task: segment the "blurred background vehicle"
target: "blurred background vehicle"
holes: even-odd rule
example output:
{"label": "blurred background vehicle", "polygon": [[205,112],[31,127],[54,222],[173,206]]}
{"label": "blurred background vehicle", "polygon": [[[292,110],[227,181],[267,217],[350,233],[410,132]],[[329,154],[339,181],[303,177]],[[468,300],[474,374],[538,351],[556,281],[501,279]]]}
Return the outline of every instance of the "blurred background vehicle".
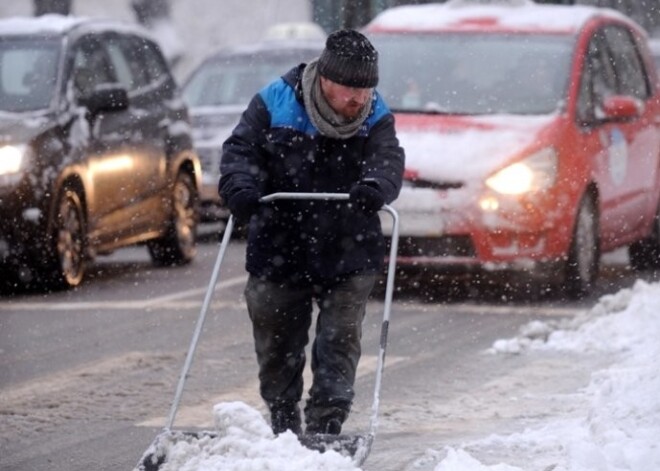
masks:
{"label": "blurred background vehicle", "polygon": [[[207,56],[218,49],[261,40],[264,31],[273,24],[284,22],[312,21],[319,24],[327,33],[339,28],[361,28],[383,10],[406,4],[439,3],[443,0],[275,0],[267,2],[259,0],[143,0],[32,0],[0,2],[0,17],[7,16],[42,14],[46,12],[60,12],[79,16],[104,17],[130,21],[137,21],[149,29],[159,42],[165,56],[175,64],[174,73],[177,78],[183,78]],[[660,10],[655,0],[537,0],[538,3],[571,4],[584,4],[615,9],[629,16],[646,28],[651,35],[660,36]]]}
{"label": "blurred background vehicle", "polygon": [[504,5],[485,5],[481,2],[453,0],[445,4],[397,7],[381,14],[365,29],[380,52],[380,91],[395,113],[398,134],[406,153],[406,183],[395,205],[401,215],[400,265],[409,269],[461,273],[509,273],[561,284],[571,296],[580,297],[590,289],[597,275],[601,253],[628,245],[631,265],[639,269],[660,267],[660,167],[659,96],[657,76],[644,31],[630,19],[615,11],[584,6],[539,5],[523,0]]}
{"label": "blurred background vehicle", "polygon": [[183,85],[183,96],[189,107],[193,126],[194,143],[200,158],[203,172],[202,187],[200,197],[202,221],[213,221],[224,220],[230,215],[218,196],[219,166],[223,143],[230,134],[252,97],[267,84],[302,62],[308,62],[319,55],[324,46],[325,33],[320,27],[312,23],[289,23],[276,25],[267,32],[262,42],[219,51],[206,59],[190,76]]}
{"label": "blurred background vehicle", "polygon": [[0,20],[0,265],[4,276],[13,276],[17,282],[38,284],[41,280],[51,287],[64,288],[76,286],[83,280],[87,264],[98,254],[106,254],[126,245],[146,243],[155,264],[183,264],[191,261],[195,255],[198,198],[201,170],[198,158],[193,149],[186,106],[159,48],[142,29],[134,25],[53,15]]}
{"label": "blurred background vehicle", "polygon": [[660,38],[651,38],[649,41],[650,49],[654,59],[656,66],[656,68],[660,74]]}

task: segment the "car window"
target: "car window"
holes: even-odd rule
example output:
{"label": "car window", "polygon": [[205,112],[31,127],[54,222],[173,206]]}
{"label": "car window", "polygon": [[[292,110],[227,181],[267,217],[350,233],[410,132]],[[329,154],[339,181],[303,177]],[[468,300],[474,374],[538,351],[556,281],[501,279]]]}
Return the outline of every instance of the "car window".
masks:
{"label": "car window", "polygon": [[587,125],[595,120],[595,112],[596,102],[595,95],[593,91],[593,71],[597,68],[591,63],[597,59],[591,56],[587,56],[585,59],[585,64],[582,70],[580,81],[580,85],[576,109],[576,113],[577,121],[583,125]]}
{"label": "car window", "polygon": [[108,55],[107,51],[102,42],[102,38],[92,35],[81,38],[75,47],[73,71],[73,79],[74,91],[77,97],[87,96],[97,85],[108,83],[117,83],[116,73],[113,64]]}
{"label": "car window", "polygon": [[379,51],[380,80],[378,88],[392,108],[398,111],[451,113],[456,114],[491,114],[498,113],[531,114],[549,113],[557,109],[565,99],[569,76],[569,69],[574,38],[566,35],[522,34],[444,33],[440,34],[375,34],[371,37]]}
{"label": "car window", "polygon": [[143,59],[143,65],[149,77],[150,82],[153,84],[168,79],[170,75],[169,69],[165,60],[155,44],[142,38],[138,38],[140,45],[140,49]]}
{"label": "car window", "polygon": [[122,38],[112,38],[114,39],[106,44],[110,59],[112,62],[119,81],[128,91],[132,91],[142,86],[146,86],[148,82],[146,74],[136,61],[130,54],[126,54],[125,48],[121,47]]}
{"label": "car window", "polygon": [[658,75],[660,75],[660,38],[656,37],[652,37],[649,41],[650,50]]}
{"label": "car window", "polygon": [[184,99],[191,106],[246,105],[256,93],[273,80],[287,72],[291,68],[320,54],[315,50],[294,50],[289,52],[285,51],[270,53],[260,53],[222,57],[203,63],[195,72],[184,88]]}
{"label": "car window", "polygon": [[0,109],[5,111],[16,112],[44,109],[48,107],[53,97],[57,80],[57,67],[59,60],[59,41],[55,39],[51,40],[38,38],[14,38],[0,41]]}
{"label": "car window", "polygon": [[167,66],[151,43],[145,39],[136,36],[128,35],[119,37],[108,43],[110,53],[118,73],[118,77],[122,84],[130,91],[134,91],[158,85],[164,79],[169,77]]}
{"label": "car window", "polygon": [[264,63],[254,64],[248,61],[235,61],[229,60],[225,62],[214,62],[201,68],[188,85],[185,92],[185,99],[192,106],[237,105],[245,104],[266,84],[284,72],[284,68],[278,64],[272,64]]}
{"label": "car window", "polygon": [[612,63],[617,79],[617,90],[619,94],[633,96],[644,100],[650,96],[649,82],[637,47],[629,31],[623,27],[617,26],[609,26],[604,29],[604,36],[608,43],[609,48],[611,52]]}
{"label": "car window", "polygon": [[598,31],[590,38],[586,51],[583,68],[580,79],[580,91],[577,106],[577,120],[585,125],[591,123],[602,117],[599,106],[607,96],[615,95],[618,91],[614,62],[602,32]]}

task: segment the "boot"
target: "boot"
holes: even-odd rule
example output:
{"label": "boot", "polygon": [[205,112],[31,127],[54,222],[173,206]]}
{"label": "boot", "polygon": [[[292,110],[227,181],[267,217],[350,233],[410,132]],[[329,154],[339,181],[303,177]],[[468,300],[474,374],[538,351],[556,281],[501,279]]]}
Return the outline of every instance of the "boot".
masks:
{"label": "boot", "polygon": [[343,422],[348,418],[348,411],[344,409],[336,407],[318,408],[320,407],[309,407],[309,403],[306,412],[306,422],[307,420],[306,434],[323,434],[340,435]]}
{"label": "boot", "polygon": [[302,431],[300,410],[297,404],[293,403],[281,403],[283,404],[272,405],[270,406],[271,418],[271,426],[273,433],[277,435],[286,431],[286,430],[290,430],[297,435],[301,435]]}
{"label": "boot", "polygon": [[306,434],[314,435],[319,434],[340,435],[342,427],[342,422],[337,418],[325,418],[315,422],[309,423],[306,428]]}

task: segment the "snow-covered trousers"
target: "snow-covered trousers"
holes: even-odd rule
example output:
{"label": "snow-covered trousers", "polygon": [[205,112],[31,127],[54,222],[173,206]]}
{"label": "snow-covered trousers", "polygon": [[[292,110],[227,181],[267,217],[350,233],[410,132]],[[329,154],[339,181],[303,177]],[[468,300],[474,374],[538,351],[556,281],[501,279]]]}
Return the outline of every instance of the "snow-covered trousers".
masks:
{"label": "snow-covered trousers", "polygon": [[303,390],[303,371],[306,359],[305,350],[312,321],[313,303],[318,305],[315,335],[311,350],[313,380],[306,409],[307,420],[311,416],[329,414],[331,409],[338,408],[348,414],[354,395],[353,388],[357,365],[360,357],[362,328],[367,300],[376,280],[374,274],[348,276],[338,282],[322,286],[317,285],[301,287],[266,281],[250,275],[245,290],[245,295],[252,324],[259,371],[260,395],[271,408],[300,401]]}

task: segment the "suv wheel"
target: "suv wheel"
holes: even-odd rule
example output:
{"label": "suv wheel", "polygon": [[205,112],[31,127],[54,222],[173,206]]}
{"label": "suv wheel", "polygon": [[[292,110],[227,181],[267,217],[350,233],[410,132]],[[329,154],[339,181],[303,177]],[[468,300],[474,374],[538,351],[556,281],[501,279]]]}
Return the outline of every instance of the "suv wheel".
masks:
{"label": "suv wheel", "polygon": [[54,288],[62,289],[74,287],[81,283],[86,269],[86,258],[85,249],[86,233],[83,207],[80,196],[76,191],[70,188],[64,188],[58,200],[53,231],[51,254],[51,275],[50,280]]}
{"label": "suv wheel", "polygon": [[173,186],[172,201],[172,216],[165,235],[158,239],[149,242],[148,246],[150,254],[154,263],[161,266],[172,265],[180,265],[188,263],[193,259],[196,253],[196,235],[198,216],[197,208],[199,197],[191,175],[187,173],[180,172]]}

